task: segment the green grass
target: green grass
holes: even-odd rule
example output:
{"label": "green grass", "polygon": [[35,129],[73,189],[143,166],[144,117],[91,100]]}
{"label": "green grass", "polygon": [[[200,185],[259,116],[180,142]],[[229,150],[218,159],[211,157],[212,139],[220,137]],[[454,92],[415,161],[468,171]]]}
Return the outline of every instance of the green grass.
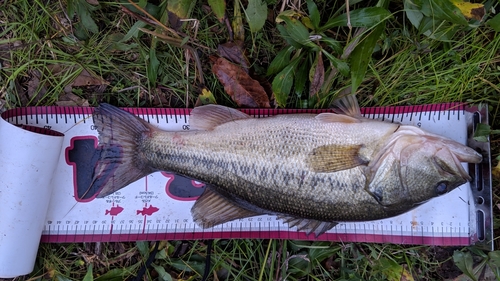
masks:
{"label": "green grass", "polygon": [[[195,104],[199,89],[193,59],[187,62],[185,49],[174,46],[157,37],[138,32],[137,28],[147,26],[122,12],[119,3],[100,1],[100,8],[88,12],[99,29],[99,33],[88,32],[78,24],[80,19],[66,14],[67,1],[37,1],[19,0],[0,6],[0,103],[7,109],[16,107],[55,105],[69,93],[75,94],[93,106],[103,101],[122,106],[191,107]],[[499,128],[500,86],[500,36],[484,24],[477,28],[462,28],[450,42],[435,41],[421,34],[403,18],[401,1],[392,1],[390,8],[397,17],[389,20],[383,36],[378,42],[367,72],[357,94],[362,106],[410,105],[458,101],[489,104],[491,127]],[[461,272],[452,260],[454,250],[472,253],[476,262],[486,260],[475,247],[453,248],[383,244],[317,242],[277,240],[215,240],[212,247],[210,280],[382,280],[407,271],[417,280],[441,280],[458,276]],[[103,243],[41,244],[35,270],[23,280],[93,280],[120,280],[135,275],[151,251],[153,243],[139,242],[135,243]],[[198,3],[190,16],[200,22],[196,34],[191,21],[181,31],[192,39],[187,43],[196,49],[202,63],[205,86],[212,91],[219,104],[236,106],[211,71],[209,56],[214,55],[218,45],[228,40],[227,28]],[[170,280],[160,276],[162,268],[172,279],[199,280],[203,273],[207,247],[206,241],[162,241],[154,263],[157,267],[147,273],[151,280]],[[267,21],[263,30],[257,33],[253,43],[247,24],[245,46],[254,72],[263,76],[272,60],[285,44],[273,21]],[[337,94],[350,85],[350,77],[338,76],[331,91],[318,104],[326,108]],[[68,87],[83,69],[106,82],[93,85]],[[494,182],[495,232],[498,236],[500,192],[497,178]],[[317,1],[318,5],[330,7],[321,10],[328,18],[344,1]],[[335,28],[327,33],[344,44],[350,36],[347,28]],[[492,159],[499,156],[499,137],[492,136]],[[161,7],[148,10],[158,18],[165,18],[166,11]],[[267,1],[276,17],[282,2]],[[363,1],[350,9],[376,4],[371,1]],[[228,2],[228,15],[233,16],[232,2]],[[153,32],[164,32],[158,26]],[[63,70],[55,73],[55,65]]]}

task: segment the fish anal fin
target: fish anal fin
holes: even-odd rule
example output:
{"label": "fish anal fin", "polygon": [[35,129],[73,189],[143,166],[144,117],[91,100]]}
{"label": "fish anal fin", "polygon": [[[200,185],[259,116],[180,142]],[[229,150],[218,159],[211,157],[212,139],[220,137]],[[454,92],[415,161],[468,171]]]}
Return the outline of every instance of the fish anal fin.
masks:
{"label": "fish anal fin", "polygon": [[314,148],[310,154],[308,155],[306,160],[312,171],[322,173],[339,171],[353,168],[358,166],[367,164],[367,162],[359,156],[359,151],[362,146],[360,145],[325,145]]}
{"label": "fish anal fin", "polygon": [[347,115],[331,113],[327,112],[328,113],[322,113],[317,115],[315,118],[320,121],[328,123],[332,122],[351,123],[357,123],[361,122],[358,118],[352,117]]}
{"label": "fish anal fin", "polygon": [[200,227],[207,228],[237,219],[245,218],[260,215],[260,214],[240,207],[227,199],[215,191],[211,186],[207,186],[203,194],[196,201],[191,210],[193,219]]}
{"label": "fish anal fin", "polygon": [[229,122],[244,119],[252,118],[252,117],[236,109],[231,108],[219,105],[210,104],[194,108],[191,112],[189,119],[190,126],[194,129],[199,130],[212,130],[219,125]]}
{"label": "fish anal fin", "polygon": [[337,222],[328,222],[311,219],[305,219],[288,216],[278,216],[278,218],[283,220],[286,224],[287,222],[290,228],[296,226],[299,231],[304,231],[308,235],[314,233],[316,237],[324,233],[334,227],[339,223]]}

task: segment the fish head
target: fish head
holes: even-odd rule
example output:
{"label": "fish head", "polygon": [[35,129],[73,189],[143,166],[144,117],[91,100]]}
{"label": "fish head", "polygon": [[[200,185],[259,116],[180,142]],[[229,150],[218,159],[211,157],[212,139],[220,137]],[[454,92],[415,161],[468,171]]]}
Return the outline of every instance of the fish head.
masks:
{"label": "fish head", "polygon": [[369,174],[374,175],[370,178],[366,189],[380,204],[397,213],[404,212],[433,198],[447,193],[461,185],[471,180],[462,163],[478,163],[482,161],[482,156],[471,148],[447,138],[426,132],[413,126],[401,126],[394,134],[369,165]]}

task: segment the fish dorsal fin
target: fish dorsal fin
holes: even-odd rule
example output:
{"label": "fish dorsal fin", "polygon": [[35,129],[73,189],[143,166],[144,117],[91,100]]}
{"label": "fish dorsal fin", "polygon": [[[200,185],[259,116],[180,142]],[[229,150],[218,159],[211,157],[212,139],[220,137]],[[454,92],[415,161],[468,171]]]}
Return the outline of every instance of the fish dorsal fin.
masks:
{"label": "fish dorsal fin", "polygon": [[195,203],[191,210],[192,216],[195,222],[200,226],[204,228],[212,227],[232,220],[255,216],[260,214],[242,208],[231,202],[217,192],[213,190],[213,188],[207,185],[205,191]]}
{"label": "fish dorsal fin", "polygon": [[194,108],[191,112],[190,117],[190,125],[193,129],[202,130],[212,130],[219,125],[229,122],[244,119],[253,118],[248,115],[236,109],[231,108],[219,105],[210,104]]}
{"label": "fish dorsal fin", "polygon": [[285,216],[278,216],[278,218],[289,224],[289,227],[297,226],[298,231],[305,231],[307,235],[314,233],[316,237],[317,237],[327,231],[334,227],[339,223],[335,222],[328,222],[320,221],[312,219],[305,219],[293,217]]}
{"label": "fish dorsal fin", "polygon": [[328,113],[322,113],[317,115],[315,118],[323,122],[333,122],[352,123],[358,123],[361,121],[358,119],[347,115],[331,113],[327,112]]}
{"label": "fish dorsal fin", "polygon": [[337,145],[334,144],[330,145],[325,145],[314,148],[311,153],[307,156],[306,161],[312,171],[321,173],[334,172],[353,168],[361,165],[365,165],[367,162],[359,156],[359,151],[362,146],[360,145]]}
{"label": "fish dorsal fin", "polygon": [[359,105],[357,100],[354,94],[350,94],[342,97],[334,101],[334,106],[336,107],[344,114],[351,117],[358,118],[362,117]]}

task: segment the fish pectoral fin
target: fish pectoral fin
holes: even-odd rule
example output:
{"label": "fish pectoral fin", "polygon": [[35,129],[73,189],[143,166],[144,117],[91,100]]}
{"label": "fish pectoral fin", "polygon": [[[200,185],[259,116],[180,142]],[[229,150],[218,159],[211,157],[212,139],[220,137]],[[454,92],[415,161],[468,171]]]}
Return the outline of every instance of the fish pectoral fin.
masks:
{"label": "fish pectoral fin", "polygon": [[359,151],[362,146],[360,145],[324,145],[313,149],[306,159],[307,163],[312,171],[322,173],[339,171],[353,168],[358,166],[367,164],[368,162],[363,159],[359,156]]}
{"label": "fish pectoral fin", "polygon": [[242,208],[227,199],[215,191],[209,186],[207,186],[204,192],[195,203],[191,210],[192,216],[194,220],[200,227],[207,228],[237,219],[261,215],[261,214]]}
{"label": "fish pectoral fin", "polygon": [[322,113],[318,114],[315,118],[323,122],[330,123],[336,122],[347,123],[361,123],[360,119],[346,115],[338,114],[327,112],[326,113]]}
{"label": "fish pectoral fin", "polygon": [[289,224],[289,227],[297,226],[298,231],[305,231],[307,235],[314,233],[316,237],[324,233],[334,227],[339,223],[335,222],[328,222],[320,221],[312,219],[305,219],[293,217],[285,216],[278,216],[278,218]]}
{"label": "fish pectoral fin", "polygon": [[190,125],[193,129],[200,130],[212,130],[219,125],[229,122],[244,119],[252,118],[252,117],[236,109],[231,108],[219,105],[210,104],[194,108],[191,112],[189,121]]}

